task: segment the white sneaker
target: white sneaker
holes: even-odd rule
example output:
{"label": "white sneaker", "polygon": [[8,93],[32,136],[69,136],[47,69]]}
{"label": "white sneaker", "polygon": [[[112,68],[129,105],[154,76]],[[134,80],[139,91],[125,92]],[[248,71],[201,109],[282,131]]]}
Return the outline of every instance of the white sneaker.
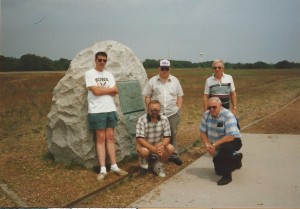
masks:
{"label": "white sneaker", "polygon": [[116,174],[120,176],[124,176],[128,174],[127,172],[119,168],[119,169],[115,171],[116,170],[111,170],[111,172]]}
{"label": "white sneaker", "polygon": [[139,159],[140,167],[144,169],[148,169],[149,167],[148,163],[146,158],[139,157]]}
{"label": "white sneaker", "polygon": [[99,181],[101,181],[106,177],[106,173],[102,173],[100,172],[97,177],[98,182]]}
{"label": "white sneaker", "polygon": [[154,165],[153,171],[154,169],[154,171],[158,176],[163,178],[166,177],[166,173],[165,175],[164,170],[160,162],[158,160]]}

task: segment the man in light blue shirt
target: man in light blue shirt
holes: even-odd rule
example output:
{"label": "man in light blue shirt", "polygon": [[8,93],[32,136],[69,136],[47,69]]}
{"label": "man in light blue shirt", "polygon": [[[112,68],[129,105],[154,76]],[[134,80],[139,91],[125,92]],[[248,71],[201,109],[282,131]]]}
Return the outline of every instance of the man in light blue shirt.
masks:
{"label": "man in light blue shirt", "polygon": [[233,113],[226,109],[222,107],[221,100],[217,97],[211,97],[208,101],[207,111],[203,114],[201,123],[199,131],[201,139],[207,151],[213,158],[215,169],[216,174],[223,177],[218,181],[218,185],[224,185],[229,183],[232,181],[232,177],[231,173],[236,169],[240,169],[242,165],[241,161],[243,156],[242,153],[235,153],[242,147],[241,136],[240,132],[237,126],[237,121]]}

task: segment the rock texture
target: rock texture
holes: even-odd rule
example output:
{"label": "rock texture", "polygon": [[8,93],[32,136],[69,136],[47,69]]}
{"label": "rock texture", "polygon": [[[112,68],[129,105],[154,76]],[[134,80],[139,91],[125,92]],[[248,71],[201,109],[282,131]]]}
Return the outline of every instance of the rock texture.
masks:
{"label": "rock texture", "polygon": [[[84,72],[95,67],[94,56],[98,51],[105,51],[108,55],[108,61],[106,67],[115,77],[116,81],[140,80],[142,90],[148,80],[145,70],[141,62],[134,54],[130,48],[116,41],[104,41],[96,43],[89,48],[83,50],[73,59],[65,75],[58,83],[53,92],[52,106],[48,116],[49,121],[47,127],[46,137],[49,151],[54,157],[56,161],[60,162],[80,164],[88,168],[91,168],[98,165],[95,146],[95,140],[93,132],[88,129],[87,116],[88,112],[87,99],[87,91],[85,87]],[[115,102],[117,107],[120,120],[119,125],[115,130],[115,139],[117,158],[118,162],[126,157],[130,157],[135,153],[134,136],[136,119],[145,112],[131,114],[125,116],[121,111],[119,97],[115,96]]]}

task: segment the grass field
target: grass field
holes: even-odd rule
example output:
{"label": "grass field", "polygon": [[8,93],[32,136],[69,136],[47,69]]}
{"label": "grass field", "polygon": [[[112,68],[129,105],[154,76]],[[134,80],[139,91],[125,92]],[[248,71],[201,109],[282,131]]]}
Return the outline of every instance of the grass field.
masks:
{"label": "grass field", "polygon": [[[47,122],[47,115],[51,107],[52,91],[59,80],[63,77],[65,73],[44,73],[0,73],[0,147],[0,183],[5,182],[31,207],[59,207],[83,195],[100,187],[105,183],[95,184],[95,173],[82,169],[71,169],[59,164],[54,164],[46,160],[47,146],[45,138],[45,129]],[[300,96],[300,69],[292,70],[224,70],[229,74],[233,76],[238,96],[238,115],[242,127],[256,120],[271,114],[295,98]],[[171,74],[175,75],[180,80],[185,94],[178,137],[178,142],[181,147],[195,140],[198,136],[198,128],[203,111],[202,102],[203,89],[206,78],[211,75],[211,70],[205,69],[172,69]],[[17,206],[0,190],[0,207],[6,206],[13,207]],[[148,69],[147,73],[149,78],[158,73],[156,69]],[[105,184],[117,179],[110,177]]]}
{"label": "grass field", "polygon": [[46,117],[50,109],[53,88],[57,83],[59,79],[63,77],[64,73],[14,73],[12,74],[0,74],[1,89],[0,90],[0,116],[1,130],[0,134],[1,138],[5,138],[15,136],[19,136],[24,133],[32,131],[36,131],[44,129],[47,120]]}

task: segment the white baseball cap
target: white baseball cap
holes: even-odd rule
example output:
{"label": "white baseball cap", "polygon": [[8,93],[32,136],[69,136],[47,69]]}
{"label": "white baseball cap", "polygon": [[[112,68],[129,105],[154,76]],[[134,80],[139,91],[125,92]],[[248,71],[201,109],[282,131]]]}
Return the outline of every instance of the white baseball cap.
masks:
{"label": "white baseball cap", "polygon": [[170,61],[169,61],[165,59],[164,59],[160,61],[160,66],[163,67],[170,67]]}

